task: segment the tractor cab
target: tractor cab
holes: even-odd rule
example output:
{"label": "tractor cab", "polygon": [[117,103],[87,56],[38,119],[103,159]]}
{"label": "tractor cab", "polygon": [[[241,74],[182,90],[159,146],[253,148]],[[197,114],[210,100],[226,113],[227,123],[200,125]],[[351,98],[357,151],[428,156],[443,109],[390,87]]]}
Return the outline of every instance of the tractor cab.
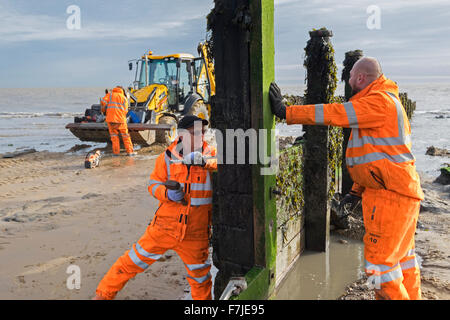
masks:
{"label": "tractor cab", "polygon": [[[135,78],[131,92],[138,98],[135,102],[132,95],[131,107],[135,103],[141,104],[153,100],[154,95],[157,94],[156,98],[157,104],[153,109],[158,109],[158,104],[167,104],[168,109],[173,112],[183,112],[185,104],[190,96],[195,93],[201,96],[202,100],[208,103],[210,96],[210,92],[209,83],[205,77],[201,77],[202,69],[204,74],[207,68],[202,68],[204,63],[202,58],[196,58],[189,54],[177,54],[165,56],[156,56],[150,51],[140,59],[134,60],[136,65]],[[133,63],[129,61],[129,69],[133,70]],[[153,96],[149,97],[154,92]]]}

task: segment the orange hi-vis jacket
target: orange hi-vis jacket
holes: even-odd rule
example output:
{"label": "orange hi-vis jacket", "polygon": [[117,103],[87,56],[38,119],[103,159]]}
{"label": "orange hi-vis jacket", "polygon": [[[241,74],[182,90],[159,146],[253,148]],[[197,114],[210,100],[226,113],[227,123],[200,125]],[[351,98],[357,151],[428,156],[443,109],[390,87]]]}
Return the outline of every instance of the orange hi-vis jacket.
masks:
{"label": "orange hi-vis jacket", "polygon": [[355,183],[352,190],[359,194],[366,188],[389,190],[405,196],[421,200],[424,196],[420,184],[420,179],[415,167],[415,159],[411,151],[411,130],[409,121],[399,98],[397,85],[382,74],[378,79],[352,97],[349,102],[341,104],[337,103],[287,107],[286,114],[287,124],[299,123],[315,125],[319,124],[346,127],[352,129],[346,153],[346,161],[350,175]]}
{"label": "orange hi-vis jacket", "polygon": [[106,117],[105,121],[112,123],[126,123],[126,117],[128,110],[128,103],[126,98],[123,93],[122,89],[116,87],[111,92],[107,94],[101,99],[100,103],[102,107],[103,114],[106,110]]}
{"label": "orange hi-vis jacket", "polygon": [[[152,224],[161,231],[172,236],[180,241],[184,239],[188,240],[192,239],[201,240],[209,239],[212,209],[212,190],[211,171],[217,170],[217,162],[213,159],[208,160],[205,167],[191,165],[190,167],[182,163],[170,163],[170,160],[182,159],[182,157],[176,150],[177,144],[182,142],[178,138],[157,158],[154,169],[150,176],[148,184],[148,192],[160,201],[159,207],[153,219]],[[168,180],[174,180],[180,183],[185,193],[185,198],[187,205],[169,200],[167,196],[167,188],[162,184]],[[205,142],[203,143],[202,154],[206,157],[215,157],[216,151]]]}

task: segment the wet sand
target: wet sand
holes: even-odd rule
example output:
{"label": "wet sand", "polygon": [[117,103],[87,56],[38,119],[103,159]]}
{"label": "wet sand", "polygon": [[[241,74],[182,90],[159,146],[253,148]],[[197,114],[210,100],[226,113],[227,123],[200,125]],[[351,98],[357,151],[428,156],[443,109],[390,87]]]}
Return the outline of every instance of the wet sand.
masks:
{"label": "wet sand", "polygon": [[[11,159],[0,159],[0,299],[89,299],[93,297],[97,284],[117,258],[125,252],[143,234],[157,207],[158,201],[149,195],[146,186],[148,177],[154,166],[154,158],[164,150],[157,146],[134,157],[102,158],[99,168],[84,169],[84,154],[38,152]],[[144,272],[130,281],[118,295],[116,299],[182,299],[188,287],[183,263],[173,251],[169,252]],[[80,289],[68,289],[67,280],[72,274],[66,273],[70,265],[77,265],[81,270]]]}
{"label": "wet sand", "polygon": [[[131,158],[123,156],[118,158],[104,157],[98,168],[84,169],[84,154],[38,152],[10,159],[0,159],[0,299],[91,299],[97,285],[114,261],[137,241],[153,217],[159,202],[148,194],[146,186],[148,177],[153,168],[156,156],[163,151],[163,146],[153,146],[140,151],[137,157]],[[430,179],[422,178],[426,197],[419,219],[421,225],[416,234],[416,250],[421,259],[422,269],[422,285],[424,299],[450,299],[450,246],[449,231],[450,227],[449,188],[434,184]],[[184,266],[181,260],[173,251],[168,251],[165,256],[128,283],[118,295],[116,299],[183,299],[187,297],[188,287]],[[340,299],[374,299],[373,293],[366,289],[363,279],[348,285]],[[66,281],[72,275],[67,273],[68,266],[77,265],[81,270],[80,289],[68,289]],[[337,233],[338,236],[356,239],[361,236],[361,223],[355,223],[355,228],[345,233]],[[290,299],[302,299],[294,295],[285,296]],[[345,248],[345,242],[338,245]]]}

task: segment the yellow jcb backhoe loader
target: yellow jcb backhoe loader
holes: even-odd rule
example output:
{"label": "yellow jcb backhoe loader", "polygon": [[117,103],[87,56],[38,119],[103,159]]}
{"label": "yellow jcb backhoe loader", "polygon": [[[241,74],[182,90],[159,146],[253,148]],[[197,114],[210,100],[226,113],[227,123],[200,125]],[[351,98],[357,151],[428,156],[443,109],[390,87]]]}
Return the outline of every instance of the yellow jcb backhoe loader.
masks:
{"label": "yellow jcb backhoe loader", "polygon": [[[190,114],[209,120],[211,108],[210,101],[215,92],[214,66],[208,53],[208,42],[201,42],[198,46],[198,57],[183,53],[161,56],[155,55],[150,51],[139,59],[129,60],[129,70],[133,70],[134,64],[136,70],[133,85],[128,87],[129,99],[128,127],[133,144],[148,145],[155,142],[171,143],[177,136],[177,123],[184,116]],[[82,141],[105,142],[110,142],[107,126],[101,113],[99,104],[95,104],[85,111],[85,117],[81,118],[76,117],[74,122],[65,126]]]}

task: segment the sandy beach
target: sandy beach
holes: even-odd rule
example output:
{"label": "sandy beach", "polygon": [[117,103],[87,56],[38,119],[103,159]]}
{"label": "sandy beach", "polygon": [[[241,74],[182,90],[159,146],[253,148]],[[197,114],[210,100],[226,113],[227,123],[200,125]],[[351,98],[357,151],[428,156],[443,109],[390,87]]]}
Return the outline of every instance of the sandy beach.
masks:
{"label": "sandy beach", "polygon": [[[73,153],[37,152],[10,159],[0,158],[0,299],[91,299],[97,285],[114,261],[137,241],[153,217],[159,202],[148,194],[146,186],[148,177],[153,168],[156,156],[163,151],[163,146],[155,145],[139,151],[137,157],[103,157],[98,168],[84,169],[84,153]],[[432,179],[422,176],[422,184],[427,198],[422,203],[419,227],[416,234],[416,249],[421,261],[423,299],[450,299],[450,244],[448,232],[450,225],[448,187],[432,183]],[[169,250],[163,257],[144,272],[130,281],[118,295],[116,299],[185,299],[189,292],[184,265],[175,252]],[[373,293],[365,287],[363,278],[349,286],[339,299],[374,299]],[[81,272],[80,289],[67,288],[67,280],[72,274],[67,273],[69,266],[79,266]],[[351,229],[339,234],[358,239],[363,235],[361,223],[355,223]]]}
{"label": "sandy beach", "polygon": [[[112,263],[140,237],[153,217],[159,201],[149,195],[146,187],[147,179],[154,165],[154,159],[163,150],[155,146],[133,158],[124,156],[116,158],[106,157],[102,159],[99,167],[92,169],[84,169],[84,154],[38,152],[11,159],[0,159],[0,299],[90,299],[94,294],[97,285]],[[173,251],[168,251],[163,257],[144,272],[129,282],[118,295],[116,299],[181,299],[186,293],[187,283],[183,263]],[[65,273],[72,264],[78,266],[81,272],[80,289],[68,289],[66,282],[71,274]]]}

